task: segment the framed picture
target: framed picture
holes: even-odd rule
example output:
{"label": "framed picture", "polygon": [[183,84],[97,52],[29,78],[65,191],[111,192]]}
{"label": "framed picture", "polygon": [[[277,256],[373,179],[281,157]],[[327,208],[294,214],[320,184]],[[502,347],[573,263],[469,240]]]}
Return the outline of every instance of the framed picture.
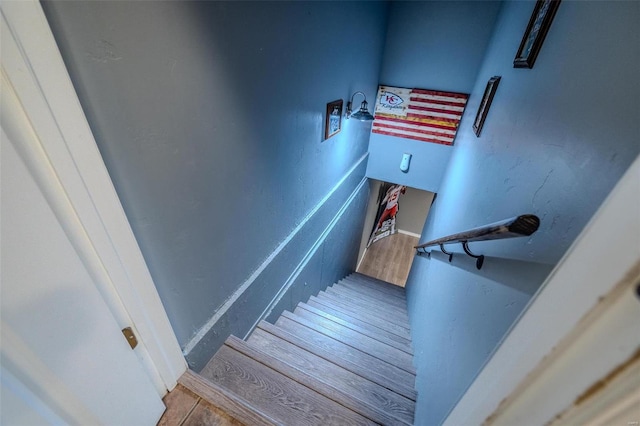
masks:
{"label": "framed picture", "polygon": [[325,140],[331,137],[340,132],[341,127],[343,100],[341,99],[328,103],[326,108],[325,125]]}
{"label": "framed picture", "polygon": [[495,76],[490,78],[485,89],[475,120],[473,125],[473,129],[477,137],[479,137],[481,133],[485,120],[493,99],[501,78],[500,76]]}
{"label": "framed picture", "polygon": [[560,0],[537,0],[535,7],[514,60],[514,68],[533,68],[536,58],[543,43],[552,21],[560,4]]}

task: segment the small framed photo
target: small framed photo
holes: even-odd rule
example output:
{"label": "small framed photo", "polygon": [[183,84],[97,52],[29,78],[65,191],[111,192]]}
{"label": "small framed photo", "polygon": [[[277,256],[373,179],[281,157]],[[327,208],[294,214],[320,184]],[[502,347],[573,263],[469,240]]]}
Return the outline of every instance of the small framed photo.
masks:
{"label": "small framed photo", "polygon": [[501,78],[500,76],[495,76],[490,78],[485,89],[475,120],[473,126],[474,132],[478,138],[481,133],[485,120],[493,99]]}
{"label": "small framed photo", "polygon": [[340,132],[341,128],[342,113],[343,105],[343,100],[341,99],[328,103],[326,108],[325,125],[325,140],[331,137]]}
{"label": "small framed photo", "polygon": [[536,4],[513,63],[515,68],[532,68],[546,36],[560,3],[560,0],[537,0]]}

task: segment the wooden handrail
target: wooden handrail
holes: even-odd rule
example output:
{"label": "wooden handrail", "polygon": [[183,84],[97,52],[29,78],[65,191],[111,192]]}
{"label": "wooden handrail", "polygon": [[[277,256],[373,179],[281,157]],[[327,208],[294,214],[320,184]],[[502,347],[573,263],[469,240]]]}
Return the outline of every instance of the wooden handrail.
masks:
{"label": "wooden handrail", "polygon": [[475,255],[471,253],[468,247],[468,242],[501,239],[517,237],[528,236],[536,232],[539,227],[540,221],[536,215],[526,214],[461,232],[427,242],[414,247],[419,253],[428,253],[425,248],[432,246],[440,246],[441,251],[449,256],[449,261],[451,261],[453,254],[445,251],[443,244],[462,243],[464,251],[470,256],[477,259],[476,264],[477,268],[481,269],[484,259],[484,255]]}

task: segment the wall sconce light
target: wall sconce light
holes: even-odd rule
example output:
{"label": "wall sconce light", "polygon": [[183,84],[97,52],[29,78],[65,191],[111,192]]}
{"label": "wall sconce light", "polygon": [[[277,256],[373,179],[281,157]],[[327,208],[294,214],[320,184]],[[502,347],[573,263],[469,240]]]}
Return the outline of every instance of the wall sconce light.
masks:
{"label": "wall sconce light", "polygon": [[[360,91],[353,93],[350,101],[348,102],[345,114],[345,118],[348,119],[351,117],[358,120],[363,121],[373,121],[374,117],[369,113],[368,109],[368,105],[365,94]],[[352,109],[354,97],[358,94],[362,95],[364,99],[358,112],[353,113]]]}

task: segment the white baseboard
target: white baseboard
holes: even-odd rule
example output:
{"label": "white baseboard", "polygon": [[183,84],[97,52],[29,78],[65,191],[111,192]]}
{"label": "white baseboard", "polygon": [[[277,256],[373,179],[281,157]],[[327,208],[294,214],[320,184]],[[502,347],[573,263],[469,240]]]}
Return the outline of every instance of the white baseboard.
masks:
{"label": "white baseboard", "polygon": [[359,261],[356,268],[356,271],[357,273],[366,255],[367,251],[368,248],[366,246],[361,257],[359,260]]}
{"label": "white baseboard", "polygon": [[411,236],[418,238],[422,237],[420,236],[422,235],[411,232],[399,229],[397,229],[397,232],[403,234]]}

